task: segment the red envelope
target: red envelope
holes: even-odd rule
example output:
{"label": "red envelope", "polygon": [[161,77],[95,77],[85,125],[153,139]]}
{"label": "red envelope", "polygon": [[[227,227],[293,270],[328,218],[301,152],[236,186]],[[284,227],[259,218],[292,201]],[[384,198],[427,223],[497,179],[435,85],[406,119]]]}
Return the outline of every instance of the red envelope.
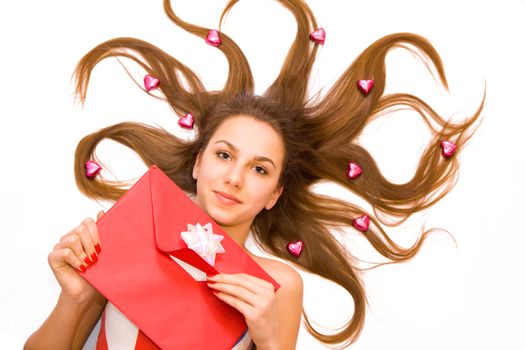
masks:
{"label": "red envelope", "polygon": [[[169,256],[171,255],[206,273],[246,273],[265,280],[273,284],[276,291],[280,286],[201,209],[156,166],[152,166],[113,206],[97,223],[102,247],[98,262],[91,267],[82,275],[161,349],[187,349],[220,350],[231,349],[246,328],[244,317],[241,313],[216,297],[204,282],[197,281]],[[211,223],[214,234],[225,236],[221,242],[226,252],[216,255],[214,267],[187,246],[180,233],[188,230],[188,224],[197,225]]]}

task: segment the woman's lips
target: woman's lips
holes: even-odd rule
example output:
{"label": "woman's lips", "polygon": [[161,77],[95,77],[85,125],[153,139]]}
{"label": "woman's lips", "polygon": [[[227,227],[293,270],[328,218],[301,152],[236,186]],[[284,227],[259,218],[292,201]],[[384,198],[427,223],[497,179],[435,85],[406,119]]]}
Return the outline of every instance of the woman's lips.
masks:
{"label": "woman's lips", "polygon": [[216,198],[220,201],[218,202],[229,205],[236,204],[241,204],[242,202],[236,197],[223,192],[215,191]]}

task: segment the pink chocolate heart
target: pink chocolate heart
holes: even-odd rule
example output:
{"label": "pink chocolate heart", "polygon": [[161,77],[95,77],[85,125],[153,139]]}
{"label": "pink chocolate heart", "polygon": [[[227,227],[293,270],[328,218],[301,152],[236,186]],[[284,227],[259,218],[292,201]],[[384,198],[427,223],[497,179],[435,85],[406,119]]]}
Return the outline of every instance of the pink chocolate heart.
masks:
{"label": "pink chocolate heart", "polygon": [[440,144],[440,145],[442,149],[442,154],[445,158],[449,158],[455,153],[457,146],[453,143],[447,140],[442,140]]}
{"label": "pink chocolate heart", "polygon": [[291,242],[287,245],[287,247],[288,251],[293,255],[297,257],[298,256],[301,254],[302,250],[304,245],[302,241],[298,240],[299,241]]}
{"label": "pink chocolate heart", "polygon": [[358,80],[357,84],[360,91],[366,96],[369,94],[374,85],[374,80],[370,79],[360,79],[362,80]]}
{"label": "pink chocolate heart", "polygon": [[90,178],[92,178],[96,176],[100,171],[102,169],[100,165],[94,161],[88,160],[85,164],[86,172],[86,176]]}
{"label": "pink chocolate heart", "polygon": [[318,44],[324,44],[325,40],[326,34],[323,28],[320,28],[316,30],[312,32],[311,32],[309,36],[310,40]]}
{"label": "pink chocolate heart", "polygon": [[191,113],[187,113],[179,119],[178,123],[182,128],[191,129],[193,128],[194,122],[194,117]]}
{"label": "pink chocolate heart", "polygon": [[145,88],[148,92],[158,87],[160,83],[160,81],[159,79],[148,74],[144,76],[144,86]]}
{"label": "pink chocolate heart", "polygon": [[370,221],[369,217],[366,215],[364,215],[354,219],[352,223],[354,227],[363,232],[367,231],[369,227]]}
{"label": "pink chocolate heart", "polygon": [[360,176],[362,172],[362,171],[361,167],[357,164],[353,162],[349,162],[347,171],[347,175],[350,179],[354,179]]}
{"label": "pink chocolate heart", "polygon": [[212,29],[214,30],[209,30],[205,40],[207,44],[217,47],[221,44],[221,40],[219,34],[219,32],[220,31]]}

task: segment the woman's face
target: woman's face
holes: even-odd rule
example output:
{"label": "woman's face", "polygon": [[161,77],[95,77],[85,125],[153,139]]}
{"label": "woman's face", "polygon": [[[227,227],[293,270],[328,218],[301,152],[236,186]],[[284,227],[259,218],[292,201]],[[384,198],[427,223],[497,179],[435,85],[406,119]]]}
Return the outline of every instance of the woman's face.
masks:
{"label": "woman's face", "polygon": [[196,202],[203,209],[220,225],[226,227],[250,227],[255,216],[263,209],[270,209],[274,206],[282,191],[282,186],[277,185],[281,173],[285,154],[285,147],[282,139],[270,125],[248,116],[241,116],[228,117],[218,128],[211,138],[205,149],[200,152],[193,170],[193,176],[197,181],[197,193]]}

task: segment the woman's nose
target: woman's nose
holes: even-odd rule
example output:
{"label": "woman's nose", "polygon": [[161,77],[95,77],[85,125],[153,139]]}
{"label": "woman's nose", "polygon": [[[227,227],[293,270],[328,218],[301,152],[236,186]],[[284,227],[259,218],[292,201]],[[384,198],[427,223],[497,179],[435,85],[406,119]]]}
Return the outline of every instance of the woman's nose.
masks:
{"label": "woman's nose", "polygon": [[231,166],[226,174],[225,179],[225,183],[238,188],[242,188],[244,181],[244,173],[242,167],[236,164],[235,164]]}

